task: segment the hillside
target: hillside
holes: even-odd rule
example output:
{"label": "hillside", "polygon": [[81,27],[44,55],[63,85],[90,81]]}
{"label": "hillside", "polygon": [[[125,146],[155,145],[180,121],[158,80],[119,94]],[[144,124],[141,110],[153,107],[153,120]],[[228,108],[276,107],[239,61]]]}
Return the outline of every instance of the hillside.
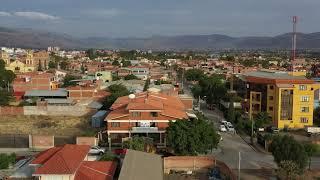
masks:
{"label": "hillside", "polygon": [[[90,48],[128,49],[141,49],[164,50],[202,50],[223,49],[227,49],[231,48],[236,49],[286,49],[291,47],[291,34],[289,33],[284,34],[272,37],[259,37],[255,36],[249,37],[232,37],[224,35],[215,34],[209,35],[194,35],[172,36],[154,36],[146,38],[111,38],[101,37],[75,38],[69,35],[26,29],[13,29],[0,27],[0,46],[31,48],[45,48],[49,46],[59,46],[67,49]],[[310,49],[314,48],[316,49],[320,48],[320,32],[316,33],[312,33],[308,34],[300,33],[297,35],[298,49]]]}

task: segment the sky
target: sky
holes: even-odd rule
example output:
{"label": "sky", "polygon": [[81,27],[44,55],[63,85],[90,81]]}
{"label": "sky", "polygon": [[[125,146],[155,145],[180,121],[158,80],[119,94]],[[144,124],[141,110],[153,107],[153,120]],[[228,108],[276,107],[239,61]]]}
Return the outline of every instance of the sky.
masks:
{"label": "sky", "polygon": [[221,34],[239,37],[240,36],[273,36],[292,31],[291,16],[295,15],[299,17],[298,27],[298,31],[307,33],[320,31],[320,24],[318,18],[320,15],[320,0],[0,0],[0,27],[7,27],[29,28],[53,32],[64,33],[77,37],[145,37],[162,35],[171,36],[177,35],[204,34]]}

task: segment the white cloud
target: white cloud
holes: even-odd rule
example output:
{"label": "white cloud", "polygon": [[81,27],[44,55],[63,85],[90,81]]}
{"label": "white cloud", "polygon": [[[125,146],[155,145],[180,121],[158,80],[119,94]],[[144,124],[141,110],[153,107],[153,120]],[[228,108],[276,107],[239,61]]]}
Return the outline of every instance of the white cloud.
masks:
{"label": "white cloud", "polygon": [[14,12],[13,15],[19,17],[21,17],[34,20],[55,20],[59,19],[59,17],[39,12],[34,12],[30,11],[28,12]]}
{"label": "white cloud", "polygon": [[1,11],[0,12],[0,16],[11,16],[11,14],[7,12]]}
{"label": "white cloud", "polygon": [[124,11],[122,11],[118,9],[113,8],[111,9],[99,9],[87,11],[86,14],[95,16],[100,17],[102,17],[109,18],[117,16],[124,13],[122,12]]}

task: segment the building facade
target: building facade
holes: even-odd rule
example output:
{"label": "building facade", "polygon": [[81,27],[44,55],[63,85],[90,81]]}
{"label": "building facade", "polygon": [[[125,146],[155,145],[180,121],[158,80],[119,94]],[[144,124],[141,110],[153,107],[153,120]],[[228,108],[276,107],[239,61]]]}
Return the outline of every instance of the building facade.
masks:
{"label": "building facade", "polygon": [[110,143],[121,143],[123,138],[131,137],[135,135],[139,135],[149,137],[153,139],[154,143],[161,144],[165,144],[165,131],[168,126],[170,121],[182,120],[188,118],[187,115],[184,104],[181,101],[178,96],[170,96],[159,93],[142,92],[144,93],[132,94],[131,95],[118,98],[112,106],[111,111],[105,119],[105,121],[107,124],[107,131]]}
{"label": "building facade", "polygon": [[245,74],[244,76],[244,80],[246,84],[247,92],[247,98],[249,102],[249,115],[251,114],[253,118],[260,112],[264,111],[267,112],[272,119],[274,126],[280,128],[303,128],[307,126],[313,126],[314,95],[316,90],[319,89],[319,84],[316,84],[315,81],[308,79],[302,76],[293,76],[286,72],[268,71],[258,71]]}

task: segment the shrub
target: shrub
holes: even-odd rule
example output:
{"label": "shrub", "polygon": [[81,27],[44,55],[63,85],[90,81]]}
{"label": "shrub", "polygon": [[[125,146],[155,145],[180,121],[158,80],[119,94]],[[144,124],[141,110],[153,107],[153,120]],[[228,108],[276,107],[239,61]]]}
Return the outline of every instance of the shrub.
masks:
{"label": "shrub", "polygon": [[17,156],[13,153],[9,155],[7,154],[0,154],[0,169],[8,169],[10,165],[11,164],[15,163],[16,157]]}

